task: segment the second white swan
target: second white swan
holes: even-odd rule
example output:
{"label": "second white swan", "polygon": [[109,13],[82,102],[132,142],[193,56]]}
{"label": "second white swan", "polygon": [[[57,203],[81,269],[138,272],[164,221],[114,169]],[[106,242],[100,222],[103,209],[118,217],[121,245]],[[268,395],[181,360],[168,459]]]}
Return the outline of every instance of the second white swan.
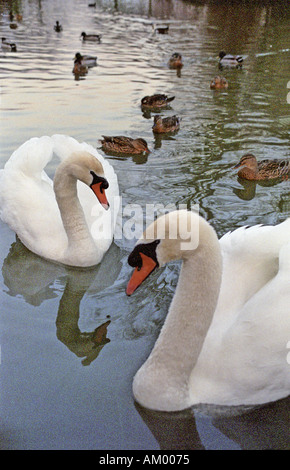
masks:
{"label": "second white swan", "polygon": [[[51,137],[45,136],[28,140],[13,153],[0,174],[0,216],[16,233],[25,246],[38,255],[53,261],[67,265],[85,267],[91,266],[99,263],[112,242],[119,206],[119,193],[117,177],[112,166],[91,146],[64,135],[55,135]],[[55,154],[61,160],[56,170],[53,182],[44,170]]]}
{"label": "second white swan", "polygon": [[135,398],[142,406],[161,411],[177,411],[199,404],[229,405],[233,406],[262,404],[288,396],[290,391],[290,365],[288,360],[290,343],[290,218],[276,226],[265,226],[243,227],[225,235],[219,241],[213,228],[202,218],[193,212],[183,211],[174,211],[159,218],[148,227],[127,260],[135,269],[127,287],[127,294],[131,295],[134,291],[155,268],[177,258],[183,261],[176,291],[160,334],[150,355],[134,377],[133,390]]}

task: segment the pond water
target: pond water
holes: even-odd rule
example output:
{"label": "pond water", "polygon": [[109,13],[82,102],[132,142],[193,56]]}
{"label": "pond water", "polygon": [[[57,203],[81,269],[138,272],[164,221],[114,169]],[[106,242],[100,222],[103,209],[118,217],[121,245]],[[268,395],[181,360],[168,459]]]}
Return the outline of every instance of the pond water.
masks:
{"label": "pond water", "polygon": [[[279,223],[290,215],[290,181],[267,185],[239,181],[233,167],[244,153],[252,151],[259,158],[289,158],[290,88],[290,2],[146,0],[98,0],[95,7],[88,7],[89,0],[7,0],[0,3],[1,34],[17,44],[17,52],[0,52],[1,96],[0,165],[1,169],[14,150],[29,138],[42,135],[65,134],[98,147],[101,135],[124,135],[146,138],[151,152],[147,157],[107,157],[118,175],[123,210],[130,203],[138,204],[145,210],[146,204],[199,206],[200,213],[213,225],[219,236],[242,225]],[[133,376],[148,355],[158,335],[174,292],[180,264],[173,263],[155,273],[130,299],[125,295],[125,288],[131,272],[126,259],[136,240],[119,238],[111,247],[100,266],[90,270],[68,269],[44,260],[28,251],[5,224],[0,221],[1,381],[1,419],[0,442],[2,449],[97,449],[101,450],[216,449],[289,449],[289,403],[287,399],[239,414],[217,412],[213,417],[200,407],[184,413],[154,414],[135,405],[131,389]],[[140,101],[143,96],[159,92],[176,96],[169,109],[162,113],[167,116],[177,114],[181,119],[181,128],[175,135],[156,138],[152,132],[153,114],[141,112]],[[241,70],[223,70],[230,85],[225,92],[210,91],[209,82],[219,73],[217,56],[221,49],[244,56],[244,64]],[[73,58],[77,51],[98,56],[98,65],[78,79],[72,74]],[[182,53],[184,65],[180,73],[167,67],[168,58],[176,51]],[[81,31],[102,33],[101,44],[80,43]],[[169,24],[169,34],[155,34],[151,24],[158,22]],[[23,15],[15,30],[10,28],[9,10]],[[64,30],[57,34],[53,27],[58,19]]]}

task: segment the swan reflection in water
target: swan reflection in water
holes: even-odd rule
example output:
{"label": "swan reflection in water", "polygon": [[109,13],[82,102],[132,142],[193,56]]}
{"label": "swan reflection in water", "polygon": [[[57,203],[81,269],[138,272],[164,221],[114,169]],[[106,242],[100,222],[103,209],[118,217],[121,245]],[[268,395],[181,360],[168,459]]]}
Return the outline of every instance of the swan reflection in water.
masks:
{"label": "swan reflection in water", "polygon": [[159,412],[146,409],[135,403],[136,408],[142,419],[154,436],[159,444],[161,450],[200,450],[207,449],[217,450],[224,449],[233,450],[237,449],[248,450],[288,450],[290,446],[289,425],[289,413],[290,397],[260,406],[251,407],[225,407],[200,405],[180,412]]}
{"label": "swan reflection in water", "polygon": [[64,287],[57,314],[56,323],[56,336],[66,347],[78,357],[84,358],[81,364],[88,365],[97,358],[101,350],[110,340],[107,336],[107,329],[110,323],[109,316],[91,332],[82,332],[78,326],[80,315],[80,304],[84,296],[89,290],[95,294],[110,286],[117,277],[121,268],[121,264],[117,262],[119,249],[114,243],[104,257],[102,263],[92,268],[72,268],[47,261],[31,252],[16,237],[16,241],[11,245],[9,253],[3,263],[2,272],[5,285],[8,289],[6,293],[12,296],[22,296],[26,302],[34,306],[39,306],[43,301],[58,297],[59,286]]}

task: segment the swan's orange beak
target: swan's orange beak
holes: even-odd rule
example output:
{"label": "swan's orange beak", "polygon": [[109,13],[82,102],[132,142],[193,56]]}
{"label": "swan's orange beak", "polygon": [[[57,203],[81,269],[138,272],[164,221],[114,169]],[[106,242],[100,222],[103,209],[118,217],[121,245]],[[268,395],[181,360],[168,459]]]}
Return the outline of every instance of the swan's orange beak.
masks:
{"label": "swan's orange beak", "polygon": [[136,267],[129,281],[127,286],[126,293],[129,296],[134,292],[156,267],[157,263],[150,257],[141,252],[140,251],[140,255],[142,260],[142,266],[140,267]]}
{"label": "swan's orange beak", "polygon": [[93,184],[92,183],[91,188],[97,197],[100,203],[104,208],[104,209],[108,210],[110,206],[106,196],[104,188],[102,187],[103,183],[102,182],[98,182],[98,183]]}

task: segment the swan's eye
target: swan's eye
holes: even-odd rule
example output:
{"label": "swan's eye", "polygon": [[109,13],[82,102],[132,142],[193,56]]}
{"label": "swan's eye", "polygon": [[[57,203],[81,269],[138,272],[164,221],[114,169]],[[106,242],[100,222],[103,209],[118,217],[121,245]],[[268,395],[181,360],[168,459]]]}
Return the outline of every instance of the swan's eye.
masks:
{"label": "swan's eye", "polygon": [[157,246],[160,242],[160,240],[154,240],[153,242],[149,243],[143,243],[136,246],[131,253],[128,258],[128,263],[131,267],[135,267],[139,271],[142,267],[142,259],[140,253],[142,253],[147,256],[154,260],[157,266],[159,266],[159,264],[157,260],[156,249]]}
{"label": "swan's eye", "polygon": [[109,186],[109,184],[106,178],[96,175],[97,174],[93,172],[95,171],[90,171],[91,176],[92,174],[93,179],[91,185],[90,183],[90,187],[91,187],[96,184],[101,183],[100,188],[100,192],[103,193],[103,190],[107,189]]}

